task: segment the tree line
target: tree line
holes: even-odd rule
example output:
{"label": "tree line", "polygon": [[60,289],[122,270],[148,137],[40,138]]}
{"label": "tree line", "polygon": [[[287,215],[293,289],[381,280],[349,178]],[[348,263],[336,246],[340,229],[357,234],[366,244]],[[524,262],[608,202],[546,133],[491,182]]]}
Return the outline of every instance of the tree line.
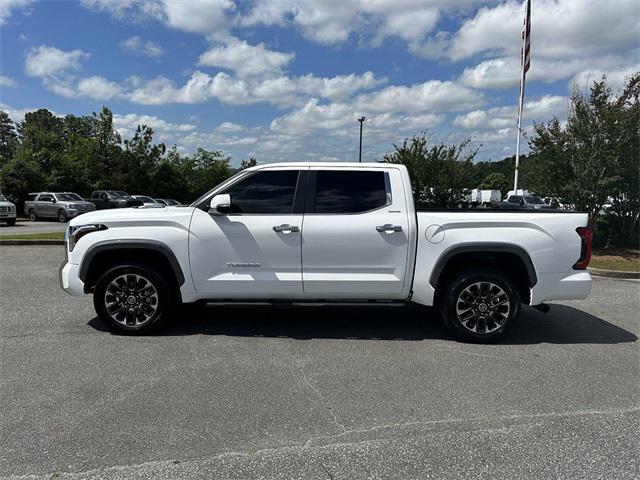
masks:
{"label": "tree line", "polygon": [[[221,151],[199,148],[192,154],[180,154],[176,147],[154,142],[152,128],[140,124],[131,138],[123,140],[114,127],[112,112],[104,106],[101,112],[86,116],[69,115],[59,118],[46,109],[29,112],[16,126],[6,112],[0,111],[0,190],[20,207],[27,193],[38,191],[73,191],[85,196],[98,189],[115,189],[190,202],[237,171],[230,164],[231,158]],[[554,118],[545,124],[537,124],[529,143],[529,155],[521,157],[520,184],[529,190],[590,213],[590,225],[597,227],[596,238],[600,243],[623,243],[637,246],[640,209],[639,173],[640,169],[640,72],[629,79],[620,95],[614,95],[604,79],[593,83],[588,93],[573,90],[568,118],[564,121]],[[503,195],[513,186],[514,156],[492,162],[476,162],[477,149],[470,148],[470,139],[455,145],[431,144],[424,133],[395,146],[382,160],[406,165],[411,175],[416,201],[438,207],[455,207],[463,201],[470,188],[499,189]],[[241,161],[240,169],[255,165],[255,158]],[[606,216],[598,214],[609,202],[611,206]]]}
{"label": "tree line", "polygon": [[[190,202],[238,170],[231,167],[230,158],[222,152],[200,148],[190,155],[180,154],[175,146],[168,149],[164,143],[153,143],[153,129],[145,125],[139,125],[131,138],[123,140],[114,127],[112,111],[105,107],[100,112],[87,116],[68,115],[59,118],[45,109],[27,113],[22,121],[15,125],[6,112],[0,110],[0,187],[5,195],[20,204],[29,192],[47,191],[72,191],[87,197],[93,190],[114,189]],[[240,168],[256,165],[254,158],[242,162]]]}

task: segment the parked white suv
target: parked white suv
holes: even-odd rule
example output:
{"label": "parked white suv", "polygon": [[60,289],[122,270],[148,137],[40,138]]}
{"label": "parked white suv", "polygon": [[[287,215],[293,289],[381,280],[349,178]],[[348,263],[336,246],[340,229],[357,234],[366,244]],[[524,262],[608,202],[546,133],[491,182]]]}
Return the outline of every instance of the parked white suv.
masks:
{"label": "parked white suv", "polygon": [[8,201],[6,197],[0,192],[0,221],[4,221],[8,226],[14,226],[16,222],[16,206],[12,202]]}
{"label": "parked white suv", "polygon": [[586,268],[590,258],[591,237],[586,214],[561,212],[468,210],[415,212],[409,173],[404,166],[388,164],[292,163],[264,165],[244,170],[198,199],[189,207],[170,207],[159,209],[121,209],[89,213],[71,221],[66,236],[66,259],[60,274],[62,288],[74,296],[92,292],[97,315],[121,330],[143,331],[167,319],[179,302],[255,302],[399,304],[408,302],[437,307],[449,329],[460,337],[476,341],[492,341],[502,336],[519,314],[521,303],[540,307],[547,300],[585,298],[591,290],[591,277]]}

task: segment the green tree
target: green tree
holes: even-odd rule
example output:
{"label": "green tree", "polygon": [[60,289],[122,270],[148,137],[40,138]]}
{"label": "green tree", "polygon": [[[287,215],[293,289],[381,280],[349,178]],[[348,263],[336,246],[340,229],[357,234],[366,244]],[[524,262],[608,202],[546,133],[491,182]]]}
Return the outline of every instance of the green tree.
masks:
{"label": "green tree", "polygon": [[0,190],[11,200],[16,203],[17,211],[21,212],[23,208],[25,199],[28,193],[44,189],[46,184],[46,176],[35,162],[32,162],[20,157],[15,157],[0,169]]}
{"label": "green tree", "polygon": [[125,150],[123,154],[122,188],[126,189],[130,193],[140,193],[148,191],[152,185],[152,177],[155,170],[166,150],[164,143],[157,144],[153,144],[153,130],[145,125],[139,125],[133,137],[129,140],[125,140]]}
{"label": "green tree", "polygon": [[638,135],[640,131],[638,120],[638,74],[628,81],[624,95],[616,98],[606,83],[606,77],[592,85],[587,95],[574,88],[571,100],[571,106],[566,126],[562,125],[556,117],[548,123],[535,125],[535,133],[530,142],[530,154],[533,158],[530,164],[530,187],[542,195],[560,198],[563,203],[572,204],[579,210],[587,211],[590,215],[589,225],[594,228],[599,212],[612,195],[620,201],[616,204],[629,215],[629,229],[638,229],[638,174],[639,168]]}
{"label": "green tree", "polygon": [[240,164],[239,170],[243,170],[249,168],[251,168],[257,166],[257,160],[252,157],[247,160],[242,160]]}
{"label": "green tree", "polygon": [[7,112],[3,111],[0,111],[0,168],[13,159],[18,143],[18,139],[14,123],[10,118]]}
{"label": "green tree", "polygon": [[454,208],[464,201],[473,183],[473,167],[472,162],[478,150],[468,150],[470,140],[466,140],[457,145],[446,145],[442,144],[429,147],[426,135],[422,134],[404,142],[401,146],[394,145],[394,151],[384,156],[384,162],[405,165],[409,171],[412,181],[412,186],[415,200],[418,207]]}
{"label": "green tree", "polygon": [[478,188],[483,189],[495,189],[500,190],[501,194],[506,194],[510,187],[510,183],[502,172],[492,172],[485,176],[483,180],[480,184]]}

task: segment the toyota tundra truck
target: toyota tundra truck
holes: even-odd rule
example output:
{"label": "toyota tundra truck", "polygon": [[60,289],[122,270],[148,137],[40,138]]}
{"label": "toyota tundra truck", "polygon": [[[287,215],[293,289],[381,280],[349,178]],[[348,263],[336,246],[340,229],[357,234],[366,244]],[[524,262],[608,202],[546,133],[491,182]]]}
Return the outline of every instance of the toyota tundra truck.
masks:
{"label": "toyota tundra truck", "polygon": [[544,308],[549,300],[584,299],[590,292],[592,280],[587,268],[591,254],[591,237],[587,214],[553,211],[468,209],[416,211],[408,170],[402,165],[378,163],[287,163],[263,165],[243,170],[202,196],[189,206],[158,209],[118,209],[88,213],[70,222],[65,239],[66,258],[60,270],[61,288],[73,295],[92,294],[97,315],[118,330],[144,332],[168,320],[179,303],[346,304],[385,305],[412,303],[435,307],[450,331],[465,341],[492,342],[504,335],[519,314],[522,304]]}

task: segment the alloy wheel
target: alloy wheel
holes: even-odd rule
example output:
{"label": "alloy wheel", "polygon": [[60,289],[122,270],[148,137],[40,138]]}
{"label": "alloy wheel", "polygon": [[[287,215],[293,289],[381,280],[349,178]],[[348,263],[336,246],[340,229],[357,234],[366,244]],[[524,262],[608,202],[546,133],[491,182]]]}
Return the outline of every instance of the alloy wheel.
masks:
{"label": "alloy wheel", "polygon": [[139,327],[150,322],[158,308],[158,295],[156,287],[145,277],[137,274],[130,273],[119,276],[113,279],[106,288],[104,299],[105,305],[107,312],[112,319],[119,324],[126,327]]}
{"label": "alloy wheel", "polygon": [[492,282],[484,281],[470,284],[459,293],[456,303],[456,311],[457,317],[461,325],[468,330],[476,334],[489,334],[499,329],[507,320],[511,311],[511,303],[507,294],[504,289]]}

